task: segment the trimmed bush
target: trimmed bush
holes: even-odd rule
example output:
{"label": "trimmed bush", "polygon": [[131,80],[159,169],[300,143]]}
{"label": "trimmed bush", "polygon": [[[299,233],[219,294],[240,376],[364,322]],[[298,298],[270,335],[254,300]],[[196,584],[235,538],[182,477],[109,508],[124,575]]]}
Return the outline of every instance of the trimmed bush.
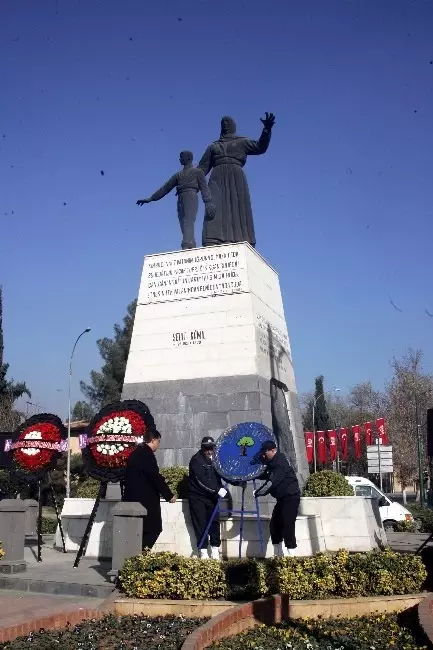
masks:
{"label": "trimmed bush", "polygon": [[397,595],[420,592],[427,574],[422,561],[418,556],[398,554],[389,550],[352,554],[342,551],[332,554],[318,554],[313,557],[233,560],[225,562],[184,558],[172,553],[151,553],[147,551],[139,556],[126,560],[119,577],[119,586],[127,596],[139,598],[201,599],[225,598],[232,600],[250,600],[276,593],[288,594],[292,599],[298,600],[364,596]]}
{"label": "trimmed bush", "polygon": [[185,558],[169,552],[155,553],[145,551],[140,555],[126,560],[119,577],[119,584],[122,590],[129,596],[140,598],[183,599],[217,599],[223,597],[226,591],[225,576],[221,563],[217,561]]}
{"label": "trimmed bush", "polygon": [[171,467],[161,468],[160,472],[164,477],[171,490],[176,496],[178,498],[182,499],[187,498],[188,482],[188,468],[180,466],[181,467]]}
{"label": "trimmed bush", "polygon": [[55,534],[57,527],[57,519],[54,519],[46,517],[42,517],[42,534]]}
{"label": "trimmed bush", "polygon": [[90,477],[88,477],[83,480],[78,482],[76,489],[76,498],[83,498],[96,499],[99,491],[100,483],[99,481]]}
{"label": "trimmed bush", "polygon": [[352,487],[348,482],[344,476],[336,472],[325,470],[310,475],[304,487],[303,496],[308,497],[325,497],[348,496],[354,496],[354,492]]}
{"label": "trimmed bush", "polygon": [[408,532],[412,533],[417,532],[417,526],[415,521],[403,520],[395,523],[393,527],[394,532]]}
{"label": "trimmed bush", "polygon": [[314,619],[294,620],[274,626],[261,625],[230,638],[222,640],[210,646],[208,650],[239,650],[252,649],[281,650],[286,647],[295,650],[383,650],[396,649],[413,650],[425,648],[425,639],[418,623],[416,611],[408,610],[401,614],[378,614],[356,618]]}
{"label": "trimmed bush", "polygon": [[428,533],[433,533],[433,510],[426,507],[421,506],[418,504],[407,504],[405,507],[411,512],[414,518],[420,525],[418,529],[419,532]]}

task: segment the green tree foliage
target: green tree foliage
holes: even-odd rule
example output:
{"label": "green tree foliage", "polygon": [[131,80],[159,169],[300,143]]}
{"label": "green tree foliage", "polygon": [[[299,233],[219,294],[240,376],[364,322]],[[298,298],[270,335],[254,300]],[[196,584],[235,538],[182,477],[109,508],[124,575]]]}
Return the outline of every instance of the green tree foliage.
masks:
{"label": "green tree foliage", "polygon": [[113,401],[120,399],[121,395],[131,339],[136,305],[136,301],[129,304],[122,326],[117,323],[114,327],[114,338],[103,338],[97,341],[100,354],[104,362],[100,371],[93,370],[90,375],[91,383],[80,382],[80,388],[93,409],[97,411],[105,405]]}
{"label": "green tree foliage", "polygon": [[31,394],[29,390],[24,382],[16,382],[6,378],[10,364],[4,363],[4,350],[3,327],[2,314],[3,310],[2,289],[0,285],[0,430],[7,431],[12,431],[18,424],[20,420],[20,414],[14,408],[14,402],[25,394],[30,398]]}
{"label": "green tree foliage", "polygon": [[333,423],[329,415],[327,407],[324,385],[324,378],[322,374],[315,379],[315,399],[316,403],[315,410],[315,428],[319,431],[326,431],[333,428]]}
{"label": "green tree foliage", "polygon": [[73,408],[71,415],[71,421],[88,421],[92,418],[95,413],[95,409],[87,402],[83,401],[77,401]]}

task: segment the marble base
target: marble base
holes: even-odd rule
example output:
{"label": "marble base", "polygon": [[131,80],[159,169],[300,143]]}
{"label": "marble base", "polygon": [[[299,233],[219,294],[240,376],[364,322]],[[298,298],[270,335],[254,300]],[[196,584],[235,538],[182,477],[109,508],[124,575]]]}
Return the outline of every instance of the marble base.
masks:
{"label": "marble base", "polygon": [[[338,497],[330,499],[302,498],[299,516],[296,523],[296,534],[298,545],[295,555],[310,556],[323,551],[334,551],[344,548],[350,551],[368,551],[386,544],[386,538],[380,519],[375,512],[375,505],[372,500],[356,497]],[[187,500],[179,500],[174,504],[161,502],[163,530],[154,548],[155,551],[167,551],[174,552],[186,557],[192,557],[196,551],[196,542],[191,523],[189,508]],[[94,504],[93,499],[66,499],[61,516],[64,529],[66,548],[67,552],[77,552]],[[90,535],[86,553],[87,557],[110,558],[112,554],[112,509],[116,501],[102,500]],[[221,522],[222,552],[225,557],[237,557],[239,549],[239,516],[235,516]],[[244,521],[242,556],[256,557],[261,556],[257,523],[255,518],[246,517]],[[273,548],[269,532],[269,517],[263,515],[261,519],[267,558],[273,556]],[[58,529],[54,543],[57,548],[61,549],[61,537]]]}
{"label": "marble base", "polygon": [[229,427],[245,421],[261,422],[273,429],[278,439],[280,448],[286,454],[296,471],[302,486],[308,476],[303,430],[298,401],[291,351],[278,276],[274,269],[248,244],[241,243],[146,256],[144,265],[122,395],[124,399],[138,398],[148,405],[162,434],[161,448],[157,455],[160,466],[185,466],[197,449],[203,436],[210,435],[216,438]]}

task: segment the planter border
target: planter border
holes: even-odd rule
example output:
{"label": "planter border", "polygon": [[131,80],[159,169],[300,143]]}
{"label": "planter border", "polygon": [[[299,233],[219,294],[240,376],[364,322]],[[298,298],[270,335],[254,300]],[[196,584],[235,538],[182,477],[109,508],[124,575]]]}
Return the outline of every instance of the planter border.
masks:
{"label": "planter border", "polygon": [[417,605],[425,599],[425,593],[394,596],[365,597],[349,599],[292,601],[286,595],[278,595],[242,604],[227,611],[223,612],[195,630],[184,642],[181,650],[203,650],[215,641],[241,633],[260,624],[271,625],[290,619],[321,616],[327,618],[339,616],[354,617],[376,612],[390,612],[403,610]]}
{"label": "planter border", "polygon": [[[202,601],[151,599],[125,599],[115,590],[98,608],[56,613],[46,617],[30,619],[26,623],[0,628],[0,642],[5,642],[41,629],[61,629],[69,624],[73,626],[85,620],[101,618],[111,612],[118,615],[141,614],[149,616],[180,615],[199,618],[213,615],[210,621],[196,629],[185,641],[182,650],[202,650],[216,640],[239,633],[260,624],[271,625],[290,618],[315,617],[358,616],[375,612],[390,612],[397,611],[418,605],[420,624],[428,637],[433,640],[433,594],[412,594],[393,596],[365,597],[349,599],[290,601],[287,595],[278,595],[245,603],[236,604],[231,601]],[[121,612],[122,606],[133,609]]]}

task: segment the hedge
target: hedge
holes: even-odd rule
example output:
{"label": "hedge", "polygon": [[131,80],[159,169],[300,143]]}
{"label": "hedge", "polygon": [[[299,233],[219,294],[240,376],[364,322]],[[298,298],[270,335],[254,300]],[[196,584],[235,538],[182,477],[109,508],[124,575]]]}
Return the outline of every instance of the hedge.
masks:
{"label": "hedge", "polygon": [[128,597],[172,599],[212,599],[249,600],[277,593],[284,593],[296,600],[385,595],[399,595],[421,591],[427,573],[421,560],[418,556],[398,554],[390,550],[351,554],[343,550],[333,554],[318,554],[312,557],[231,560],[224,562],[181,557],[173,553],[151,553],[147,551],[138,556],[126,560],[119,576],[119,587]]}
{"label": "hedge", "polygon": [[325,470],[310,475],[304,487],[303,496],[308,497],[324,497],[347,496],[354,496],[354,491],[352,487],[348,482],[344,476],[336,472]]}

